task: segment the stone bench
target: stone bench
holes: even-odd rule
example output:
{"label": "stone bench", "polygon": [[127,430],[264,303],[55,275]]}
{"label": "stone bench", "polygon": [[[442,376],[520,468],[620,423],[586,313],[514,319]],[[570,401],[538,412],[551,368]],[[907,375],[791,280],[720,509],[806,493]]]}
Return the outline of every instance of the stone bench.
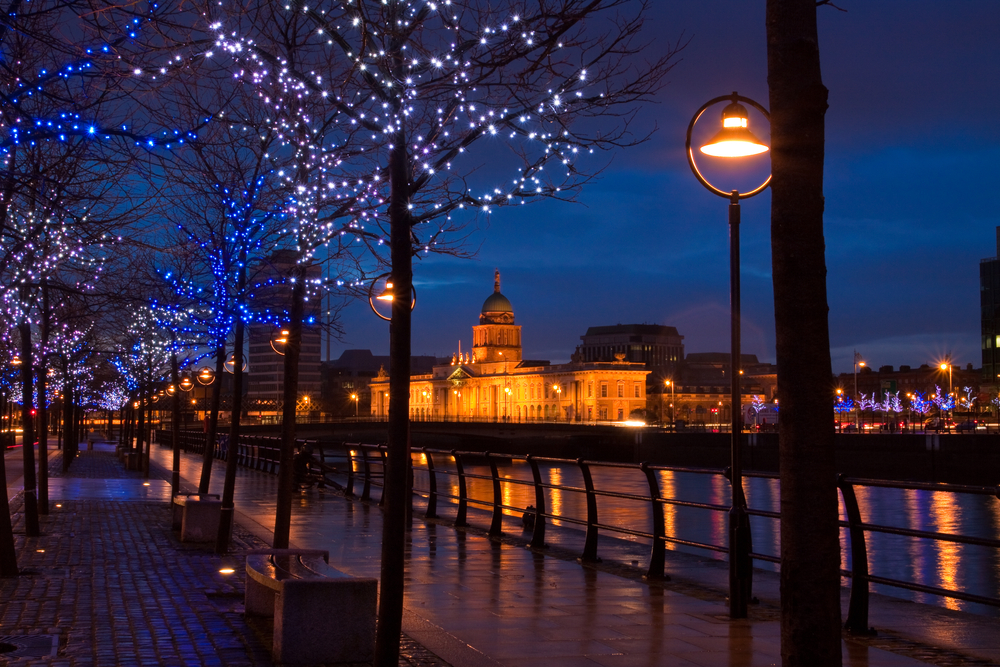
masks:
{"label": "stone bench", "polygon": [[181,494],[173,497],[173,528],[181,530],[180,538],[182,542],[214,542],[217,537],[222,504],[218,494]]}
{"label": "stone bench", "polygon": [[270,549],[250,552],[246,559],[246,575],[245,611],[248,616],[274,616],[272,659],[278,664],[323,664],[370,663],[374,657],[377,597],[377,579],[349,576],[329,566],[327,551]]}

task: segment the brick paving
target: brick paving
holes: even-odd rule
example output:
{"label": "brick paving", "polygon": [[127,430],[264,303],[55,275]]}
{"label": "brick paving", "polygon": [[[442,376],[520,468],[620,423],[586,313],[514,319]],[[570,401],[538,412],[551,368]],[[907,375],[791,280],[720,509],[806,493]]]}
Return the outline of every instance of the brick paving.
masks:
{"label": "brick paving", "polygon": [[[266,627],[254,630],[243,620],[245,572],[242,564],[247,550],[269,546],[237,524],[230,556],[215,556],[211,546],[182,544],[171,528],[171,507],[164,499],[142,499],[141,473],[125,471],[110,448],[100,446],[94,451],[82,451],[64,478],[60,451],[50,452],[50,512],[40,518],[42,537],[28,538],[24,535],[22,499],[19,494],[11,504],[20,576],[0,580],[0,642],[18,647],[16,651],[0,653],[0,664],[104,667],[111,665],[228,666],[235,667],[272,665]],[[118,486],[141,490],[112,498],[72,497],[73,479],[90,488],[83,480],[127,480]],[[447,667],[444,662],[405,636],[400,667]],[[236,573],[225,576],[218,571],[228,564]],[[150,483],[163,489],[161,481]]]}

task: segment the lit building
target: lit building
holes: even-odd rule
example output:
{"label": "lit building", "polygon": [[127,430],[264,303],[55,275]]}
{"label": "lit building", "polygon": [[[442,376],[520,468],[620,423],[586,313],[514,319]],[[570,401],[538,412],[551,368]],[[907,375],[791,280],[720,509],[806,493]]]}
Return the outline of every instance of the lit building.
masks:
{"label": "lit building", "polygon": [[[646,405],[646,370],[643,363],[628,362],[620,352],[613,361],[581,361],[576,354],[572,363],[553,365],[541,360],[522,359],[521,327],[515,324],[514,312],[510,302],[500,291],[500,274],[496,271],[494,291],[484,302],[477,325],[473,327],[473,344],[470,352],[457,351],[448,364],[434,366],[431,373],[410,376],[410,416],[415,420],[454,421],[562,421],[566,422],[625,421],[635,411],[643,411]],[[372,381],[371,415],[377,419],[386,419],[388,414],[388,377],[383,371]]]}

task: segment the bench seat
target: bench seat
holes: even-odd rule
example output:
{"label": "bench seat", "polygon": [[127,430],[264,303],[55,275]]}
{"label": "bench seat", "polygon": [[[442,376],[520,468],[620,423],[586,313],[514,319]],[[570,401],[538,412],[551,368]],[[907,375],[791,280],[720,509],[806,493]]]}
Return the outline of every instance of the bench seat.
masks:
{"label": "bench seat", "polygon": [[377,598],[377,579],[351,577],[328,565],[328,553],[324,551],[275,549],[252,552],[247,555],[245,609],[247,615],[274,616],[274,628],[272,658],[279,664],[341,664],[369,662],[373,661]]}
{"label": "bench seat", "polygon": [[181,531],[180,538],[182,542],[214,542],[217,538],[221,513],[222,503],[217,494],[184,494],[173,497],[173,527]]}

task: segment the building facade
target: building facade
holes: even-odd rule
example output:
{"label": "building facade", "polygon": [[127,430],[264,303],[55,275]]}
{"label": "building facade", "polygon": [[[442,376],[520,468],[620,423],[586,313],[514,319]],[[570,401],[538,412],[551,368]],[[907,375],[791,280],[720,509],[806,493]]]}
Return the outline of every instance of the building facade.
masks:
{"label": "building facade", "polygon": [[[500,276],[497,270],[493,292],[484,302],[477,325],[473,326],[473,345],[470,353],[457,352],[448,364],[434,366],[430,373],[410,375],[410,415],[412,420],[457,421],[507,421],[516,422],[549,421],[575,422],[626,421],[634,413],[640,413],[646,408],[646,370],[643,363],[627,361],[623,355],[613,361],[574,361],[568,364],[553,365],[541,360],[525,360],[522,356],[521,326],[516,325],[511,303],[500,291]],[[389,382],[387,374],[382,372],[372,382],[371,415],[377,419],[387,419]]]}
{"label": "building facade", "polygon": [[[282,413],[284,380],[284,358],[280,344],[281,328],[268,324],[252,324],[247,328],[249,341],[248,368],[247,417],[264,422],[279,420]],[[299,363],[297,412],[319,417],[321,381],[320,371],[321,335],[319,324],[303,324]],[[275,312],[287,311],[291,302],[291,284],[286,284],[285,277],[289,275],[296,262],[296,254],[290,251],[280,251],[272,255],[268,272],[261,281],[265,286],[255,296],[254,301],[262,308]],[[318,314],[318,302],[306,303],[306,317],[316,322]],[[306,270],[306,278],[319,278],[320,269],[314,266]]]}
{"label": "building facade", "polygon": [[657,377],[671,375],[678,365],[684,358],[683,336],[679,334],[675,327],[649,324],[618,325],[589,327],[586,333],[581,337],[582,343],[577,351],[583,362],[614,362],[619,354],[624,354],[624,361],[643,364]]}

